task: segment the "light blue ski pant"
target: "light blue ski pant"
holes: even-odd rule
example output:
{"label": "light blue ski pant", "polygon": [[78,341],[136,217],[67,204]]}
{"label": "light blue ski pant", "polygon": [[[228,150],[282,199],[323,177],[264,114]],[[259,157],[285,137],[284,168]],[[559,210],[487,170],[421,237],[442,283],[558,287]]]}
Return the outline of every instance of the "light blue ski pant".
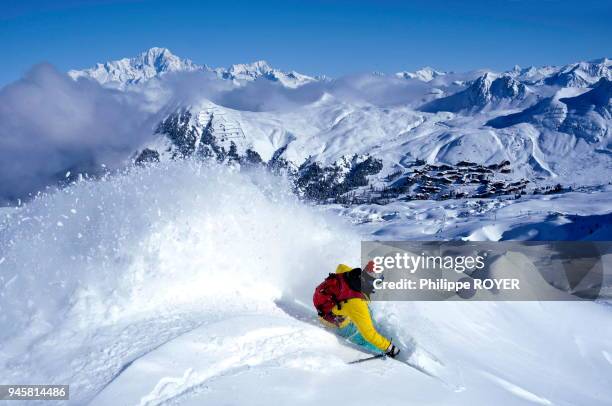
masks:
{"label": "light blue ski pant", "polygon": [[353,343],[363,347],[370,352],[377,354],[381,353],[382,351],[367,341],[359,332],[355,325],[352,322],[342,328],[338,328],[338,334]]}

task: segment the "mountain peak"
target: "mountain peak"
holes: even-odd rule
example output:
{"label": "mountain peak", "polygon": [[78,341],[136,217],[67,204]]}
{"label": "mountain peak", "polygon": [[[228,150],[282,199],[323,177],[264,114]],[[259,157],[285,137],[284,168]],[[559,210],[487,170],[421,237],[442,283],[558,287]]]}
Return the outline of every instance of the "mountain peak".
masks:
{"label": "mountain peak", "polygon": [[273,69],[266,60],[259,60],[254,62],[246,64],[235,64],[230,66],[228,70],[231,74],[236,75],[259,76],[267,73],[274,70]]}
{"label": "mountain peak", "polygon": [[547,98],[519,112],[494,118],[486,123],[493,128],[504,128],[522,123],[526,123],[573,135],[590,143],[597,143],[604,139],[608,131],[609,121],[611,116],[612,82],[606,78],[601,78],[592,89],[577,96],[561,98],[557,100],[553,97]]}
{"label": "mountain peak", "polygon": [[609,108],[612,97],[612,81],[606,78],[602,78],[591,88],[593,89],[573,98],[562,98],[559,100],[572,108],[580,109],[583,111],[588,111],[590,106],[604,108]]}
{"label": "mountain peak", "polygon": [[559,69],[555,74],[548,77],[544,80],[544,84],[565,87],[588,87],[596,83],[602,78],[606,78],[612,81],[612,76],[611,61],[605,57],[599,59],[587,62],[580,62],[566,65]]}
{"label": "mountain peak", "polygon": [[261,78],[280,83],[286,87],[294,88],[316,80],[315,78],[301,74],[295,71],[286,72],[273,68],[266,60],[259,60],[254,62],[245,64],[237,64],[231,65],[228,69],[216,68],[217,75],[225,79],[241,81],[252,81]]}
{"label": "mountain peak", "polygon": [[168,56],[174,56],[174,55],[168,48],[162,47],[152,47],[147,50],[141,53],[142,58],[143,57],[148,56],[157,56],[161,55]]}
{"label": "mountain peak", "polygon": [[606,57],[601,57],[603,58],[600,58],[589,61],[589,63],[594,64],[598,64],[606,66],[611,66],[612,64],[612,60]]}
{"label": "mountain peak", "polygon": [[160,47],[153,47],[136,56],[97,64],[92,68],[81,70],[72,70],[67,73],[75,80],[84,77],[96,80],[100,83],[108,86],[122,88],[129,85],[140,83],[169,72],[200,71],[214,72],[220,79],[234,80],[238,82],[248,82],[261,78],[280,83],[284,86],[294,88],[318,79],[292,71],[286,72],[273,68],[266,60],[260,60],[250,63],[232,65],[228,68],[220,68],[212,69],[205,65],[197,65],[190,60],[181,58],[173,54],[168,48]]}
{"label": "mountain peak", "polygon": [[89,77],[103,84],[112,83],[120,87],[134,83],[139,83],[167,72],[180,71],[191,71],[204,69],[205,68],[195,64],[189,59],[183,59],[175,55],[167,48],[153,47],[132,58],[124,58],[117,60],[104,63],[99,63],[93,68],[82,70],[72,70],[67,73],[74,79],[82,77]]}
{"label": "mountain peak", "polygon": [[139,57],[142,60],[150,64],[152,64],[160,60],[168,60],[181,59],[176,56],[167,48],[153,47],[141,53]]}
{"label": "mountain peak", "polygon": [[490,72],[486,72],[471,82],[468,87],[463,90],[449,96],[434,100],[421,107],[422,111],[430,112],[447,111],[451,112],[470,111],[480,110],[492,103],[510,103],[524,99],[528,91],[526,86],[514,79],[508,75],[497,75]]}
{"label": "mountain peak", "polygon": [[429,66],[426,66],[414,72],[403,71],[395,74],[397,77],[405,79],[416,79],[425,82],[429,82],[438,77],[446,75],[446,72],[439,71]]}
{"label": "mountain peak", "polygon": [[141,53],[139,57],[130,59],[140,63],[144,66],[148,66],[154,68],[157,74],[169,71],[188,70],[193,70],[201,68],[188,59],[183,59],[175,55],[167,48],[154,47],[142,53]]}
{"label": "mountain peak", "polygon": [[486,93],[491,85],[491,84],[495,79],[495,75],[494,75],[490,72],[485,72],[474,80],[473,80],[471,85],[470,87]]}

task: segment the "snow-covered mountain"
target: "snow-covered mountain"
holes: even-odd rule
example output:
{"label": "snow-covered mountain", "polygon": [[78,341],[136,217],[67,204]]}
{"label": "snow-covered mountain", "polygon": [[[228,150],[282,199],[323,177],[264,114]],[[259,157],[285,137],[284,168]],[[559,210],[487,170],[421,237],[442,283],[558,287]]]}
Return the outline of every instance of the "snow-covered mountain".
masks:
{"label": "snow-covered mountain", "polygon": [[270,66],[267,62],[262,60],[247,64],[235,64],[226,69],[224,68],[218,68],[214,70],[220,78],[241,81],[253,81],[260,78],[264,78],[272,81],[276,81],[287,87],[292,88],[298,87],[304,84],[312,82],[317,79],[294,71],[288,72],[284,72]]}
{"label": "snow-covered mountain", "polygon": [[587,87],[595,83],[602,78],[612,80],[612,69],[611,71],[612,61],[606,58],[600,60],[589,62],[581,62],[565,66],[555,73],[544,80],[544,84],[564,87]]}
{"label": "snow-covered mountain", "polygon": [[168,72],[179,72],[186,71],[207,70],[207,66],[201,66],[194,63],[190,60],[177,57],[168,50],[164,48],[154,47],[133,58],[124,58],[119,60],[96,64],[96,66],[88,69],[80,70],[72,70],[67,73],[74,79],[83,77],[87,77],[95,80],[102,84],[111,84],[126,85],[140,83]]}
{"label": "snow-covered mountain", "polygon": [[424,82],[429,82],[438,77],[446,75],[446,72],[439,71],[434,69],[430,67],[425,67],[413,72],[406,71],[398,72],[395,74],[398,78],[411,79],[417,79]]}
{"label": "snow-covered mountain", "polygon": [[528,84],[546,85],[562,87],[587,87],[592,85],[597,82],[602,78],[606,78],[612,81],[612,61],[607,58],[603,58],[592,61],[574,63],[559,67],[550,66],[540,67],[531,67],[523,69],[517,66],[512,70],[507,73],[518,80]]}
{"label": "snow-covered mountain", "polygon": [[95,80],[102,84],[121,87],[144,82],[155,77],[159,77],[168,72],[188,72],[192,71],[213,72],[220,78],[236,81],[252,81],[262,78],[278,82],[287,87],[294,88],[316,80],[311,77],[294,71],[286,72],[273,68],[265,61],[258,61],[248,64],[236,64],[226,68],[211,68],[206,65],[198,65],[188,59],[184,59],[175,55],[169,50],[165,48],[154,47],[133,58],[125,58],[104,63],[99,63],[94,67],[82,70],[72,70],[67,73],[74,79],[82,77],[87,77]]}
{"label": "snow-covered mountain", "polygon": [[[195,71],[214,72],[219,78],[241,81],[251,81],[261,78],[277,81],[285,86],[294,88],[326,77],[312,77],[293,71],[284,72],[271,66],[263,60],[245,64],[236,64],[226,68],[212,68],[206,65],[198,65],[188,59],[180,58],[166,48],[154,47],[137,56],[98,64],[94,67],[80,70],[71,70],[67,73],[73,78],[89,77],[103,84],[112,83],[122,85],[140,83],[168,72]],[[602,77],[612,80],[612,61],[606,57],[594,61],[574,63],[559,67],[551,66],[522,68],[516,65],[512,70],[499,74],[490,71],[491,76],[509,76],[526,85],[546,85],[564,87],[587,87],[594,84]],[[430,82],[436,79],[454,75],[428,66],[412,72],[408,71],[397,72],[393,76],[404,79],[412,79],[424,82]]]}
{"label": "snow-covered mountain", "polygon": [[529,123],[549,129],[573,135],[590,143],[597,143],[608,138],[612,124],[612,81],[602,77],[591,89],[579,95],[572,97],[554,97],[548,98],[520,112],[492,119],[488,124],[496,128],[504,128],[521,123]]}
{"label": "snow-covered mountain", "polygon": [[[500,73],[483,70],[464,73],[444,72],[427,67],[413,72],[404,71],[388,76],[382,73],[321,80],[293,72],[282,72],[263,61],[214,69],[183,60],[163,49],[155,48],[135,58],[99,65],[95,69],[71,73],[72,77],[89,76],[105,84],[116,82],[151,91],[145,80],[156,77],[160,88],[168,95],[174,91],[163,81],[165,73],[197,70],[210,73],[227,84],[222,91],[195,93],[188,103],[176,102],[168,109],[163,109],[152,131],[153,140],[136,150],[137,162],[196,156],[243,165],[255,163],[286,172],[295,178],[299,194],[321,201],[352,201],[370,186],[384,191],[374,193],[376,199],[451,198],[458,195],[478,197],[505,194],[520,194],[559,184],[564,188],[608,183],[607,170],[612,166],[609,101],[610,60],[604,59],[559,67],[519,68]],[[248,86],[258,80],[282,85],[277,89]],[[300,90],[302,84],[319,82],[317,87]],[[472,187],[474,178],[487,186]]]}
{"label": "snow-covered mountain", "polygon": [[486,73],[470,83],[466,89],[446,97],[439,98],[428,103],[421,107],[422,111],[434,113],[440,111],[473,113],[486,108],[498,108],[503,102],[506,106],[511,105],[515,105],[524,101],[531,92],[525,85],[507,75],[497,76],[490,73]]}

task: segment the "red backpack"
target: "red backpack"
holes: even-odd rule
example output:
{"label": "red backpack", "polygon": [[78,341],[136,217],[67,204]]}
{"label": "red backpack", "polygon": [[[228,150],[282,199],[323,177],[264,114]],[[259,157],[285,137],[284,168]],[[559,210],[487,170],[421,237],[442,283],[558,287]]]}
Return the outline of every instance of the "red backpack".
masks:
{"label": "red backpack", "polygon": [[316,287],[313,297],[313,302],[319,316],[325,320],[337,326],[341,324],[345,317],[334,315],[331,310],[336,306],[340,309],[343,303],[352,298],[358,298],[365,299],[365,297],[361,292],[351,289],[346,279],[345,274],[334,274],[329,275],[321,284]]}

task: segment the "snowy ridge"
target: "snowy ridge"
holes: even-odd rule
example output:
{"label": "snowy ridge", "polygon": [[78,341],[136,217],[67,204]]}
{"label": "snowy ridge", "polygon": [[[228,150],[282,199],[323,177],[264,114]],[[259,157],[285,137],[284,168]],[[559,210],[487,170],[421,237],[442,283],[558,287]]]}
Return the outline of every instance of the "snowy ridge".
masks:
{"label": "snowy ridge", "polygon": [[411,79],[416,79],[425,82],[429,82],[438,77],[446,75],[446,72],[439,71],[434,69],[430,67],[425,67],[413,72],[406,71],[398,72],[395,74],[398,78]]}
{"label": "snowy ridge", "polygon": [[[98,64],[94,67],[81,70],[71,70],[67,73],[74,79],[82,77],[89,77],[103,84],[114,84],[124,88],[127,84],[140,83],[168,72],[181,72],[198,71],[213,72],[220,78],[239,81],[251,81],[261,78],[276,81],[289,88],[295,88],[307,83],[318,81],[327,82],[328,78],[324,76],[312,77],[293,71],[286,72],[272,67],[265,61],[261,60],[245,64],[234,64],[227,68],[211,68],[206,65],[198,65],[190,60],[178,57],[166,48],[153,47],[137,56]],[[522,68],[517,66],[506,72],[487,72],[494,75],[509,76],[527,85],[546,85],[562,87],[589,87],[602,78],[612,79],[612,61],[606,57],[593,61],[573,63],[559,67],[551,66]],[[453,78],[459,83],[464,82],[453,73],[437,70],[428,66],[412,72],[401,71],[394,74],[396,78],[426,82],[437,82],[446,78]],[[377,75],[385,76],[384,72]]]}
{"label": "snowy ridge", "polygon": [[506,106],[520,103],[527,97],[528,93],[532,93],[526,86],[507,75],[497,76],[490,73],[486,73],[473,81],[465,90],[446,97],[434,100],[421,107],[422,111],[434,113],[440,111],[472,113],[485,108],[500,108],[499,104],[505,102]]}
{"label": "snowy ridge", "polygon": [[169,50],[165,48],[154,47],[133,58],[125,58],[104,63],[98,63],[95,67],[82,70],[72,70],[67,73],[74,79],[85,77],[95,80],[102,84],[124,88],[129,85],[137,84],[158,77],[170,72],[190,72],[195,71],[212,72],[220,78],[236,81],[237,83],[256,80],[260,78],[278,82],[287,87],[294,88],[316,80],[316,79],[294,71],[286,72],[273,68],[265,61],[258,61],[248,64],[236,64],[226,68],[211,68],[205,65],[198,65],[187,59],[183,59],[175,55]]}
{"label": "snowy ridge", "polygon": [[494,118],[488,124],[496,128],[502,128],[511,126],[521,123],[531,123],[555,131],[571,134],[592,144],[601,142],[609,136],[612,119],[612,81],[602,78],[589,90],[577,96],[571,97],[554,97],[546,99],[518,113]]}
{"label": "snowy ridge", "polygon": [[267,62],[262,60],[254,62],[250,64],[236,64],[231,66],[227,69],[221,68],[214,69],[218,76],[224,79],[229,79],[239,81],[252,81],[263,78],[280,83],[289,88],[295,88],[314,81],[317,79],[299,73],[294,71],[288,72],[283,72],[270,66]]}
{"label": "snowy ridge", "polygon": [[589,62],[581,62],[565,66],[555,73],[544,80],[544,83],[548,85],[554,85],[562,87],[587,87],[597,82],[602,78],[612,80],[612,61],[606,58]]}
{"label": "snowy ridge", "polygon": [[174,55],[166,48],[162,48],[154,47],[133,58],[125,58],[115,61],[106,62],[105,64],[98,63],[95,67],[83,70],[72,70],[67,73],[74,79],[84,77],[88,77],[97,81],[103,84],[116,84],[122,86],[139,83],[168,72],[182,72],[208,69],[204,66],[195,65],[191,60],[180,58]]}
{"label": "snowy ridge", "polygon": [[528,84],[539,85],[549,85],[563,87],[587,87],[597,82],[602,78],[606,78],[612,81],[612,61],[607,58],[603,58],[592,61],[572,63],[561,67],[550,66],[522,68],[515,66],[514,69],[507,73],[518,80]]}

